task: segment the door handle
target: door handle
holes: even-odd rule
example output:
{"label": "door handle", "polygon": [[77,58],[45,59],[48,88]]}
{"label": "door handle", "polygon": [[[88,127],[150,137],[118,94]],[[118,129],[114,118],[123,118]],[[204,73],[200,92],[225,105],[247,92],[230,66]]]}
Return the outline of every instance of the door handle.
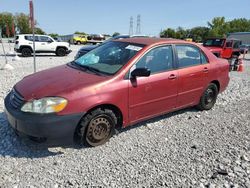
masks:
{"label": "door handle", "polygon": [[177,78],[178,77],[174,74],[172,74],[167,78],[171,80],[172,80]]}
{"label": "door handle", "polygon": [[207,67],[206,66],[203,70],[204,73],[207,73],[209,71]]}
{"label": "door handle", "polygon": [[41,43],[41,45],[45,45],[45,43]]}

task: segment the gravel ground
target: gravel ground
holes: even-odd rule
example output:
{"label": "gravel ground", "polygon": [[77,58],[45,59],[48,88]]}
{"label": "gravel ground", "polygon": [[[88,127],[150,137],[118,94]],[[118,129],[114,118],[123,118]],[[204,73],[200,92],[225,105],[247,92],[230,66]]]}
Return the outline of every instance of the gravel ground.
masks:
{"label": "gravel ground", "polygon": [[[0,96],[0,187],[129,187],[207,187],[211,188],[218,187],[250,187],[250,61],[245,60],[245,71],[241,73],[230,73],[231,81],[226,91],[220,95],[213,110],[200,112],[192,108],[172,113],[144,122],[122,131],[103,146],[92,148],[62,147],[46,148],[32,143],[24,139],[19,139],[8,126],[3,110],[3,99],[14,84],[24,76],[32,73],[32,58],[21,58],[21,61],[13,61],[8,57],[11,65],[15,67],[13,71],[0,70],[1,91]],[[72,60],[79,46],[72,46],[73,52],[67,57],[59,57],[48,55],[37,56],[38,71],[44,69],[65,63]],[[4,57],[0,55],[0,66],[4,65]]]}

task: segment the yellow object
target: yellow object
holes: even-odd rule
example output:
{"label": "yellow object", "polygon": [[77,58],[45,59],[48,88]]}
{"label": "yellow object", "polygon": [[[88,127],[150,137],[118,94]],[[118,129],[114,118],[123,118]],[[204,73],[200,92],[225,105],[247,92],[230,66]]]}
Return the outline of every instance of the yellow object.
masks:
{"label": "yellow object", "polygon": [[73,38],[74,45],[75,44],[83,44],[87,43],[87,39],[88,40],[86,35],[75,35]]}
{"label": "yellow object", "polygon": [[192,42],[193,42],[193,39],[191,38],[186,38],[185,41]]}
{"label": "yellow object", "polygon": [[63,110],[66,106],[67,105],[67,101],[65,100],[60,103],[61,104],[53,105],[52,107],[54,111],[55,112],[59,112]]}

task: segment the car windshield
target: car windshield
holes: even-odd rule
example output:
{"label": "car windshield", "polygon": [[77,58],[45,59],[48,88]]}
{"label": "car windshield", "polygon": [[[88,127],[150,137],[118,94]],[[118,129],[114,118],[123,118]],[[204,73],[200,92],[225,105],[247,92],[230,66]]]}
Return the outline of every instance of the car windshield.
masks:
{"label": "car windshield", "polygon": [[224,43],[224,39],[208,39],[202,44],[205,46],[211,46],[222,47]]}
{"label": "car windshield", "polygon": [[77,59],[73,62],[80,66],[94,72],[94,71],[97,72],[109,75],[113,75],[117,72],[132,58],[145,46],[143,45],[123,42],[111,41],[100,46]]}

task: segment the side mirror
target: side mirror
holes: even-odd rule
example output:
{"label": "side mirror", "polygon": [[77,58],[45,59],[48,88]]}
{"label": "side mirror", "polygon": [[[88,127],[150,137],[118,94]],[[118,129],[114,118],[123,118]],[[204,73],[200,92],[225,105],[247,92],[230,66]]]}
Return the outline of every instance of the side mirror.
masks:
{"label": "side mirror", "polygon": [[149,77],[151,73],[150,69],[146,68],[137,68],[131,72],[131,76],[132,78],[141,77]]}

